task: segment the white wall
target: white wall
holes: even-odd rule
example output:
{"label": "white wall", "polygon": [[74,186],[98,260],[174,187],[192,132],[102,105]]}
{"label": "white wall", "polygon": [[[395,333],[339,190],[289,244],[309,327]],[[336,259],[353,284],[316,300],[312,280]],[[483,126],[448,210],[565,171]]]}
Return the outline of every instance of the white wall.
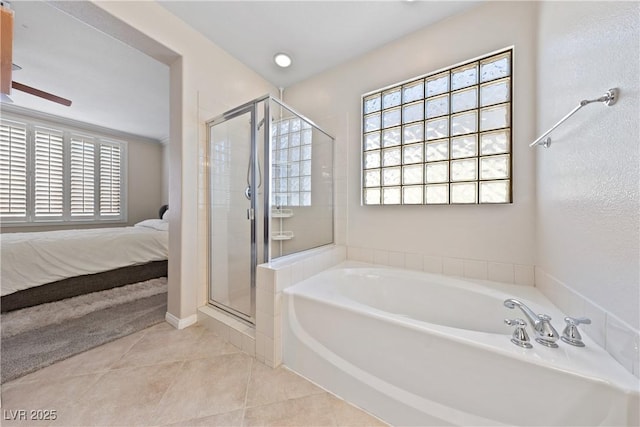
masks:
{"label": "white wall", "polygon": [[[107,2],[95,2],[105,12],[127,24],[124,35],[131,27],[176,53],[177,58],[170,59],[171,101],[171,133],[169,147],[169,193],[170,215],[169,297],[168,312],[179,319],[195,319],[196,308],[206,300],[206,194],[204,182],[205,148],[206,136],[205,121],[235,106],[267,93],[278,93],[275,87],[176,17],[154,2]],[[141,43],[141,49],[150,44]]]}
{"label": "white wall", "polygon": [[[535,229],[534,153],[527,148],[527,144],[535,135],[535,81],[532,77],[535,70],[535,41],[537,6],[534,2],[496,2],[482,5],[426,28],[287,89],[284,100],[336,136],[336,167],[338,208],[337,219],[337,243],[368,250],[382,250],[400,253],[434,255],[429,259],[454,259],[481,260],[485,279],[488,261],[532,266],[534,262]],[[360,98],[364,93],[473,58],[514,44],[513,135],[513,204],[492,206],[360,206]]]}
{"label": "white wall", "polygon": [[558,294],[564,284],[564,303],[581,309],[580,299],[594,315],[601,308],[607,315],[607,324],[584,328],[603,340],[612,323],[621,320],[636,330],[640,329],[640,202],[639,191],[640,7],[637,2],[545,2],[540,9],[537,109],[539,132],[543,132],[583,99],[597,98],[613,87],[620,88],[620,98],[615,105],[592,104],[584,108],[554,132],[550,149],[537,149],[537,218],[538,244],[536,280],[545,273],[555,285],[549,292]]}

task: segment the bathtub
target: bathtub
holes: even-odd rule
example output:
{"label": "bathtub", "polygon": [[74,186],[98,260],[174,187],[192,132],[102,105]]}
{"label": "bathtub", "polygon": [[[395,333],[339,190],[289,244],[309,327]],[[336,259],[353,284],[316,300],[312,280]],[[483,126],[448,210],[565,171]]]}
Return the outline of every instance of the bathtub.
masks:
{"label": "bathtub", "polygon": [[[559,341],[559,349],[548,348],[535,343],[529,327],[533,348],[525,349],[510,343],[512,329],[503,323],[505,318],[524,317],[519,310],[510,310],[502,305],[506,298],[519,298],[537,313],[549,314],[556,329],[562,334],[564,315],[534,288],[483,281],[470,281],[437,275],[349,262],[283,290],[283,363],[289,368],[393,425],[545,425],[638,425],[639,380],[627,371],[583,333],[585,348],[574,347]],[[577,317],[583,313],[569,313]]]}

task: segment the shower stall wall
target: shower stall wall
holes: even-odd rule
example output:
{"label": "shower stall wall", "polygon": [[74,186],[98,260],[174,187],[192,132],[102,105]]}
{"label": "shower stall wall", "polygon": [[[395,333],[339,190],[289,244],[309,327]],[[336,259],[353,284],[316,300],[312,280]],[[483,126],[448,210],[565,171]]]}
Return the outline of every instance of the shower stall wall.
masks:
{"label": "shower stall wall", "polygon": [[257,265],[278,257],[334,243],[334,139],[312,122],[275,98],[264,96],[229,111],[207,122],[208,130],[208,231],[209,303],[250,323],[255,323],[255,286]]}

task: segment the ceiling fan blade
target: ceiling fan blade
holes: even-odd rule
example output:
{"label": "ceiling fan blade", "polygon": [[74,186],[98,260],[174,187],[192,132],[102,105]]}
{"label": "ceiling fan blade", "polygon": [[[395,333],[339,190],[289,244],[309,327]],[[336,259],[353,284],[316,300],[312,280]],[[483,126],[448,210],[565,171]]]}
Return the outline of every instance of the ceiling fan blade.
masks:
{"label": "ceiling fan blade", "polygon": [[55,95],[14,81],[12,81],[11,85],[13,89],[15,89],[41,98],[67,106],[71,106],[72,101]]}
{"label": "ceiling fan blade", "polygon": [[12,63],[14,12],[10,8],[7,2],[0,2],[0,92],[2,95],[2,100],[6,102],[11,102],[10,96],[11,88],[40,97],[47,100],[61,104],[69,107],[73,103],[69,100],[41,90],[17,82],[12,80],[12,71],[21,69],[21,67]]}
{"label": "ceiling fan blade", "polygon": [[0,92],[5,95],[10,95],[12,73],[12,56],[13,34],[13,23],[14,13],[2,3],[0,7]]}

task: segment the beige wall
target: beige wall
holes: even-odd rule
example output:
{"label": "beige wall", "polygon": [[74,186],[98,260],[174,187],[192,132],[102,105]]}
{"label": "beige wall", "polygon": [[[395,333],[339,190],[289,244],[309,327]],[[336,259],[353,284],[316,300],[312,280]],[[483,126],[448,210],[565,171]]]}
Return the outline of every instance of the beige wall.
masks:
{"label": "beige wall", "polygon": [[[169,297],[168,312],[175,318],[189,322],[195,320],[196,308],[206,301],[206,268],[207,264],[206,237],[206,195],[204,177],[206,132],[205,121],[235,106],[267,93],[277,94],[278,90],[264,79],[155,2],[106,2],[94,2],[101,9],[147,37],[159,43],[176,54],[165,61],[170,63],[171,131],[169,146],[169,174],[168,197],[170,206],[169,271]],[[136,42],[135,36],[128,36],[128,41],[145,52],[153,54],[144,49],[150,43]]]}
{"label": "beige wall", "polygon": [[[545,2],[540,10],[537,110],[537,129],[541,134],[581,100],[599,98],[610,88],[620,88],[620,97],[615,105],[609,107],[599,104],[588,105],[550,135],[553,141],[549,150],[537,148],[537,223],[538,245],[536,278],[545,276],[550,283],[548,292],[575,314],[586,312],[598,322],[584,329],[608,346],[628,342],[627,357],[635,353],[636,369],[638,361],[637,343],[640,326],[640,226],[639,151],[640,131],[638,118],[640,109],[640,5],[636,2]],[[624,331],[629,327],[636,330],[630,336]]]}
{"label": "beige wall", "polygon": [[[338,208],[337,213],[337,242],[361,249],[421,254],[462,259],[533,265],[535,238],[534,222],[535,206],[534,172],[535,156],[526,146],[535,134],[535,80],[531,77],[535,70],[535,54],[537,4],[527,2],[496,2],[482,5],[405,37],[287,89],[284,100],[336,136],[336,167]],[[513,135],[513,204],[492,206],[360,206],[360,98],[364,93],[476,57],[514,44]]]}
{"label": "beige wall", "polygon": [[127,178],[128,186],[128,224],[132,225],[147,218],[158,218],[158,211],[162,203],[162,144],[144,143],[132,141],[128,145],[128,174]]}
{"label": "beige wall", "polygon": [[169,143],[168,138],[166,141],[162,141],[162,174],[161,183],[162,181],[161,190],[161,196],[162,204],[168,204],[169,196]]}

